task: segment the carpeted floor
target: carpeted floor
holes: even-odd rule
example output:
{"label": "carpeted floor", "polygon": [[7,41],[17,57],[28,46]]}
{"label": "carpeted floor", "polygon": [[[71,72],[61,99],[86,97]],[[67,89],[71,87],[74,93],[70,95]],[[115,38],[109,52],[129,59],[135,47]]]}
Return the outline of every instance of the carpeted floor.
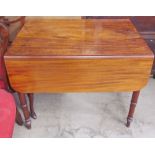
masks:
{"label": "carpeted floor", "polygon": [[26,129],[24,126],[20,127],[16,123],[13,137],[69,137],[67,138],[74,137],[155,137],[155,79],[151,78],[147,86],[142,90],[140,95],[138,104],[135,111],[134,120],[130,128],[126,128],[125,124],[129,106],[131,98],[131,93],[78,93],[56,94],[35,94],[35,107],[38,118],[35,120],[32,119],[32,129],[30,130]]}

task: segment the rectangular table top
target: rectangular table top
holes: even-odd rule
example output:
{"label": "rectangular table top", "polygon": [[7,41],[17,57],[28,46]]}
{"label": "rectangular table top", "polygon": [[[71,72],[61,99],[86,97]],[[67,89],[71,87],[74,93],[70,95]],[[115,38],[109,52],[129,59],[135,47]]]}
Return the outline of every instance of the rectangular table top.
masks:
{"label": "rectangular table top", "polygon": [[30,19],[26,21],[26,22],[23,28],[18,35],[11,48],[7,51],[6,57],[21,57],[56,56],[152,56],[152,53],[145,42],[138,33],[133,25],[129,19],[90,19],[86,20],[78,19],[63,19],[65,20],[59,19]]}
{"label": "rectangular table top", "polygon": [[4,57],[7,71],[11,85],[16,91],[25,93],[38,92],[89,92],[134,91],[139,90],[146,85],[149,77],[153,61],[153,54],[145,42],[138,33],[132,23],[127,19],[108,19],[100,20],[94,19],[86,20],[82,19],[78,20],[76,19],[68,20],[35,19],[31,20],[27,20],[23,28],[20,32],[12,45]]}

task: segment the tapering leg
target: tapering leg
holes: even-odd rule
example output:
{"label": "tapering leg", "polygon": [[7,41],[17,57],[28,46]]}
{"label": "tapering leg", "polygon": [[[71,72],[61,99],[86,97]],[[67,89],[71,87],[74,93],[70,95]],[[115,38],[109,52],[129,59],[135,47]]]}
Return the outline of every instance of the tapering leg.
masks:
{"label": "tapering leg", "polygon": [[30,114],[27,106],[26,97],[24,93],[18,93],[19,97],[23,112],[25,119],[25,125],[29,130],[31,127],[31,125]]}
{"label": "tapering leg", "polygon": [[33,93],[28,93],[28,95],[30,106],[30,113],[32,118],[36,119],[37,117],[37,116],[34,110],[34,97]]}
{"label": "tapering leg", "polygon": [[16,123],[19,125],[23,125],[23,121],[20,113],[16,107]]}
{"label": "tapering leg", "polygon": [[127,119],[127,123],[126,126],[129,127],[130,127],[130,125],[133,119],[133,116],[135,109],[138,99],[140,92],[141,91],[134,91],[132,95],[132,97],[129,111]]}

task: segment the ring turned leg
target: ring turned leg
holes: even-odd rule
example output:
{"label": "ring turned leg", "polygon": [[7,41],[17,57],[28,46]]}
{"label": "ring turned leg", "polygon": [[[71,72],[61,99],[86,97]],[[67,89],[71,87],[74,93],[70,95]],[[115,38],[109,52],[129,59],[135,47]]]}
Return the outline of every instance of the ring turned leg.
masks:
{"label": "ring turned leg", "polygon": [[19,125],[23,125],[23,121],[20,113],[16,107],[16,123]]}
{"label": "ring turned leg", "polygon": [[37,116],[34,110],[34,97],[33,93],[28,93],[28,95],[30,106],[30,113],[32,118],[35,119],[37,118]]}
{"label": "ring turned leg", "polygon": [[133,116],[135,109],[138,99],[140,92],[141,91],[134,91],[132,95],[132,97],[129,111],[127,119],[127,123],[126,126],[129,127],[130,127],[130,125],[133,119]]}
{"label": "ring turned leg", "polygon": [[25,119],[25,125],[29,130],[31,128],[31,124],[30,115],[27,105],[26,98],[24,93],[18,93],[20,102],[22,107],[23,112]]}

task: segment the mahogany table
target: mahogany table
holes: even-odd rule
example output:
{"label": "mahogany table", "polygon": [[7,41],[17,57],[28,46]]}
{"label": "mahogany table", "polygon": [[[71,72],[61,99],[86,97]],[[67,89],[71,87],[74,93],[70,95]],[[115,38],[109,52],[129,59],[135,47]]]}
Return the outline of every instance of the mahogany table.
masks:
{"label": "mahogany table", "polygon": [[60,19],[58,20],[54,19],[28,19],[23,29],[19,33],[12,46],[5,55],[5,62],[10,82],[13,88],[21,95],[22,105],[24,108],[23,112],[26,120],[26,125],[29,129],[31,125],[30,119],[30,115],[26,104],[25,93],[58,92],[116,92],[133,91],[133,93],[129,113],[127,119],[127,126],[129,126],[132,119],[136,103],[139,95],[140,89],[144,87],[147,83],[150,73],[153,61],[153,54],[143,39],[142,39],[133,25],[128,19],[108,19],[102,20],[92,19],[88,20],[84,19],[68,19],[64,20]]}

